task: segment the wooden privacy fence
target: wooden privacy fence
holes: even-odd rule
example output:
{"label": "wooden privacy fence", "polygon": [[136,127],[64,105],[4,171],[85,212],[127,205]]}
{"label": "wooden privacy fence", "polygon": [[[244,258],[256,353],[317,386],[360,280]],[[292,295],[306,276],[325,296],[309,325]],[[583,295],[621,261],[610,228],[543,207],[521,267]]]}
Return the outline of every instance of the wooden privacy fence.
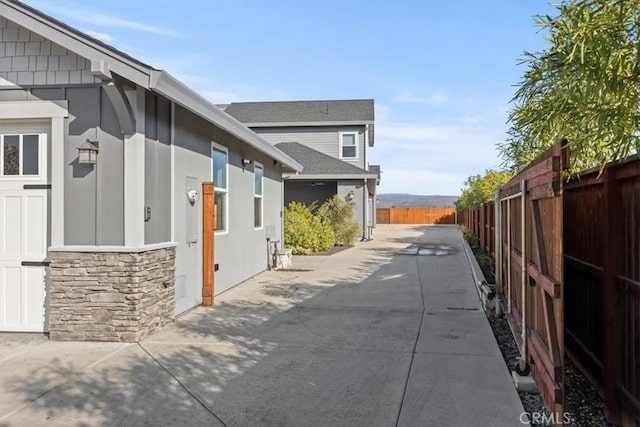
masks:
{"label": "wooden privacy fence", "polygon": [[475,235],[482,250],[496,258],[497,293],[502,296],[505,312],[519,335],[518,343],[523,357],[531,366],[532,372],[550,410],[561,415],[566,392],[563,374],[565,342],[569,353],[603,396],[607,421],[640,427],[640,161],[637,155],[600,171],[590,171],[569,182],[564,182],[561,173],[568,160],[560,145],[556,144],[501,189],[496,202],[486,203],[479,209],[458,212],[459,223],[464,225]]}
{"label": "wooden privacy fence", "polygon": [[620,164],[606,168],[602,174],[597,171],[586,173],[565,185],[564,202],[564,247],[565,337],[570,350],[601,388],[604,396],[608,419],[627,425],[640,426],[640,160],[635,156]]}
{"label": "wooden privacy fence", "polygon": [[376,212],[376,219],[378,224],[456,224],[456,209],[453,207],[394,207],[390,208],[378,208]]}
{"label": "wooden privacy fence", "polygon": [[[565,165],[565,154],[557,143],[506,184],[497,194],[495,216],[497,246],[495,248],[497,291],[506,302],[506,310],[509,320],[518,332],[517,340],[521,351],[520,370],[530,369],[550,412],[556,420],[562,420],[564,409],[564,315],[561,284],[563,271],[562,260],[562,172]],[[481,210],[481,232],[490,228],[491,215]]]}

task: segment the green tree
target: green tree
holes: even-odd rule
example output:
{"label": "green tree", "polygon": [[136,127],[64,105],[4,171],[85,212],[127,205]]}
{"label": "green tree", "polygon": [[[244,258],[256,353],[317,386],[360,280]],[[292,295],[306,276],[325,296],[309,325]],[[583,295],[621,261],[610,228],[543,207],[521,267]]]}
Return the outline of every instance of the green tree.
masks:
{"label": "green tree", "polygon": [[569,0],[556,5],[559,12],[557,17],[537,16],[534,21],[547,33],[548,49],[533,53],[525,52],[523,62],[528,68],[512,101],[514,105],[509,116],[510,130],[507,142],[499,146],[506,165],[516,170],[522,169],[541,152],[560,139],[567,138],[571,154],[572,172],[577,172],[587,167],[601,166],[640,151],[640,48],[639,39],[640,17],[640,0]]}
{"label": "green tree", "polygon": [[473,175],[467,178],[464,184],[465,186],[462,190],[462,194],[455,203],[457,209],[468,208],[477,208],[483,203],[494,199],[496,189],[502,186],[511,179],[514,173],[507,171],[486,170],[484,175]]}
{"label": "green tree", "polygon": [[335,195],[323,203],[317,211],[317,215],[323,223],[330,224],[334,232],[337,246],[352,246],[355,242],[356,238],[360,231],[360,227],[357,223],[353,221],[353,211],[355,204],[352,202],[348,202]]}

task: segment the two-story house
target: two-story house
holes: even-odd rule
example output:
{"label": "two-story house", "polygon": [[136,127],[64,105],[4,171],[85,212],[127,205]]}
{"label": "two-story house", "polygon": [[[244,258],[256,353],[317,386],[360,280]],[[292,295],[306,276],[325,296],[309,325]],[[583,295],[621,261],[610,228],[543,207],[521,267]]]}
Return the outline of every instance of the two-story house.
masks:
{"label": "two-story house", "polygon": [[284,205],[294,201],[302,202],[308,205],[316,201],[320,204],[335,194],[354,203],[354,219],[362,228],[362,239],[369,239],[375,223],[375,210],[376,190],[380,176],[380,166],[369,164],[367,150],[374,146],[374,99],[360,100],[305,101],[279,102],[255,102],[233,103],[225,107],[225,111],[243,123],[303,166],[303,172],[286,176],[284,187]]}

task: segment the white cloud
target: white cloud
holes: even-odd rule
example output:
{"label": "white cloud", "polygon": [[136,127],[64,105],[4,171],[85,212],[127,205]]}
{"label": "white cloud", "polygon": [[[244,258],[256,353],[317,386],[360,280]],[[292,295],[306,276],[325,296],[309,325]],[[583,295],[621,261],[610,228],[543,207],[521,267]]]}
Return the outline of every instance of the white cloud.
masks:
{"label": "white cloud", "polygon": [[90,30],[87,30],[83,32],[92,37],[107,43],[112,42],[116,39],[115,38],[109,34]]}
{"label": "white cloud", "polygon": [[375,112],[375,116],[376,120],[382,120],[382,121],[386,120],[390,118],[392,113],[392,109],[389,107],[385,105],[375,102],[374,106]]}
{"label": "white cloud", "polygon": [[375,147],[371,152],[371,164],[379,163],[383,171],[379,192],[402,192],[416,194],[458,194],[465,180],[469,175],[481,173],[486,169],[499,167],[501,162],[495,145],[505,139],[505,129],[461,120],[457,120],[457,124],[409,123],[393,123],[377,122]]}
{"label": "white cloud", "polygon": [[215,104],[226,104],[234,102],[240,102],[249,101],[249,100],[236,93],[232,91],[227,91],[223,90],[219,91],[214,90],[210,90],[202,93],[202,95],[211,102]]}
{"label": "white cloud", "polygon": [[504,140],[505,129],[499,128],[490,128],[475,124],[461,121],[458,125],[450,125],[419,123],[377,123],[377,134],[376,141],[385,145],[389,143],[396,147],[401,147],[407,150],[411,150],[414,154],[427,153],[449,153],[456,157],[489,158],[493,157],[495,144]]}
{"label": "white cloud", "polygon": [[467,176],[463,174],[447,173],[438,172],[428,169],[410,170],[387,168],[383,166],[382,170],[380,187],[378,189],[378,193],[403,193],[423,195],[458,195],[464,181]]}
{"label": "white cloud", "polygon": [[434,94],[427,96],[419,96],[412,94],[405,93],[399,95],[395,97],[395,101],[399,103],[414,104],[424,104],[432,106],[439,106],[447,103],[450,99],[445,94],[439,93]]}
{"label": "white cloud", "polygon": [[83,8],[79,9],[76,5],[69,7],[64,5],[47,2],[33,2],[37,8],[49,13],[57,16],[71,18],[77,21],[108,28],[121,28],[135,30],[155,34],[173,37],[182,37],[181,33],[172,30],[168,28],[156,26],[122,18],[115,16]]}

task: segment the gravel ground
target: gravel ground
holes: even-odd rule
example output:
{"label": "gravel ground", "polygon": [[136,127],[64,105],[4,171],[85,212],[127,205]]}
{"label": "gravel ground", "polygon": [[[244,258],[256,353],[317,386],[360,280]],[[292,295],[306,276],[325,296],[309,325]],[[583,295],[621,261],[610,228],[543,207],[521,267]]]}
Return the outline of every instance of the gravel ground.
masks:
{"label": "gravel ground", "polygon": [[[565,372],[566,392],[565,401],[567,417],[572,421],[566,425],[585,427],[613,426],[604,420],[604,406],[602,400],[592,386],[586,379],[569,358],[565,357]],[[516,360],[519,355],[519,351],[508,324],[506,318],[494,318],[490,316],[489,321],[508,369],[512,372],[515,368]],[[533,414],[544,414],[548,420],[549,415],[542,398],[539,394],[534,394],[518,392],[526,412]],[[531,422],[531,426],[553,426],[553,424]]]}
{"label": "gravel ground", "polygon": [[[571,421],[565,425],[584,427],[592,427],[613,426],[604,420],[604,403],[593,387],[570,359],[565,356],[565,407],[566,417]],[[506,364],[510,372],[515,370],[515,366],[520,353],[506,318],[497,318],[489,314],[489,321]],[[518,392],[525,411],[530,414],[541,414],[538,419],[549,419],[549,414],[541,395],[522,392]],[[537,422],[532,418],[531,426],[539,427],[554,427],[552,423]],[[483,273],[488,281],[495,276],[491,268],[483,268]],[[474,247],[473,250],[477,257],[480,248]]]}

